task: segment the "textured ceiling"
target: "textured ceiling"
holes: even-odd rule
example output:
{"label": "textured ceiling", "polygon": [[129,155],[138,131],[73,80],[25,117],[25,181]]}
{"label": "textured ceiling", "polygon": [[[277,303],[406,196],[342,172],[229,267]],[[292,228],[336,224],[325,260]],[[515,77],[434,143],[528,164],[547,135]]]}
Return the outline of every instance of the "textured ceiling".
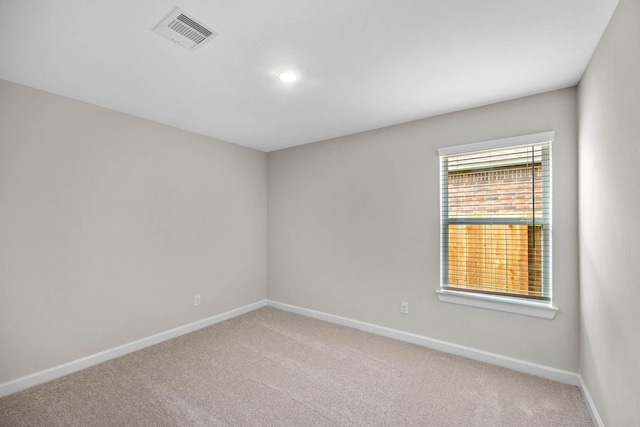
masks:
{"label": "textured ceiling", "polygon": [[[260,150],[270,151],[570,86],[577,84],[617,4],[617,0],[278,0],[208,1],[126,0],[94,1],[78,0],[0,0],[0,78]],[[151,30],[177,6],[222,34],[195,52],[180,48]],[[278,81],[275,73],[284,68],[296,68],[302,78],[288,86]]]}

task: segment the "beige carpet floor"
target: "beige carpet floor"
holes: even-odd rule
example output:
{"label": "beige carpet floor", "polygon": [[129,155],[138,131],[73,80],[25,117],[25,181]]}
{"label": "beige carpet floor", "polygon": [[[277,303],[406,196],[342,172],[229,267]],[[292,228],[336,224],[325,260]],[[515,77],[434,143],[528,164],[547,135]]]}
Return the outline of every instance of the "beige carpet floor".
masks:
{"label": "beige carpet floor", "polygon": [[0,425],[7,426],[87,426],[110,425],[133,426],[448,426],[590,426],[591,422],[585,405],[577,388],[467,359],[270,308],[263,308],[247,314],[0,399]]}

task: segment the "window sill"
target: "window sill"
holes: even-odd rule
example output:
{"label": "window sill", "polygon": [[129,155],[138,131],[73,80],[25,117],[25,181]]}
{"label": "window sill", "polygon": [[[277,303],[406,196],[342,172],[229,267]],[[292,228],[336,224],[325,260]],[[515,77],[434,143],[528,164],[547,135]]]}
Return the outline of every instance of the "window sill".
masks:
{"label": "window sill", "polygon": [[554,318],[559,309],[548,303],[520,300],[513,298],[499,296],[475,294],[466,292],[459,292],[447,290],[436,290],[437,298],[442,302],[462,305],[528,316],[546,319],[550,320]]}

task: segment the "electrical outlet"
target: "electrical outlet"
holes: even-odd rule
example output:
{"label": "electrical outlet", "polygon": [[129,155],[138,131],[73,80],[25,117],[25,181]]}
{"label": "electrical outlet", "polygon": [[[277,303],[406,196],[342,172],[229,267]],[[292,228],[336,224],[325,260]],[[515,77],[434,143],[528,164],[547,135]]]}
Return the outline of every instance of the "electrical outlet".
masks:
{"label": "electrical outlet", "polygon": [[194,296],[194,306],[199,306],[201,302],[201,298],[199,294]]}
{"label": "electrical outlet", "polygon": [[401,302],[400,309],[400,313],[408,315],[409,313],[409,307],[408,302]]}

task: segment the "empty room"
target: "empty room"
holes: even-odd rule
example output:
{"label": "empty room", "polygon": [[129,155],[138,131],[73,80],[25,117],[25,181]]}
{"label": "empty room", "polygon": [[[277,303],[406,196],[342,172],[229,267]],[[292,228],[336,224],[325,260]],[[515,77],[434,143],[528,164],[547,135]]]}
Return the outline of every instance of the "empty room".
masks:
{"label": "empty room", "polygon": [[1,0],[0,13],[0,426],[104,425],[347,426],[640,426],[640,273],[638,228],[627,222],[640,211],[640,0],[334,1],[88,1]]}

